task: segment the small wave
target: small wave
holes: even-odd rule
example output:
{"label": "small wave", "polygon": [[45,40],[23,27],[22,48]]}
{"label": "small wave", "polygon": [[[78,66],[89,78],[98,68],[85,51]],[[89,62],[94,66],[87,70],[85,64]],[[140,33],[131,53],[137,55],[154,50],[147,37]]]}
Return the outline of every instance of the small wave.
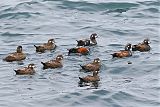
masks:
{"label": "small wave", "polygon": [[160,2],[157,0],[155,1],[148,1],[138,2],[138,3],[148,6],[159,6],[160,4]]}
{"label": "small wave", "polygon": [[145,11],[146,11],[154,13],[159,13],[159,9],[157,8],[152,8],[154,7],[146,9],[142,10]]}
{"label": "small wave", "polygon": [[134,7],[136,7],[140,5],[136,3],[135,3],[119,2],[121,3],[116,2],[100,3],[91,3],[84,1],[79,1],[75,2],[71,1],[62,1],[62,4],[58,6],[59,8],[66,9],[74,9],[82,11],[103,11],[108,10],[112,9],[110,10],[118,9],[115,11],[120,12],[127,11],[127,9]]}
{"label": "small wave", "polygon": [[17,12],[15,13],[8,13],[2,14],[0,15],[0,19],[6,18],[10,19],[14,19],[25,18],[29,18],[33,16],[31,15],[40,15],[40,13],[36,12],[35,13],[25,12]]}

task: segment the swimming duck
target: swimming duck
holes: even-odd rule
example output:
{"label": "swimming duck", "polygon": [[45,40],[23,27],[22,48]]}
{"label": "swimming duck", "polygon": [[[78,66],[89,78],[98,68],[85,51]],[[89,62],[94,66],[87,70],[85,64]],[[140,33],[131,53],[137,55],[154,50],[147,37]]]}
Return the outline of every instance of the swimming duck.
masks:
{"label": "swimming duck", "polygon": [[80,83],[86,82],[84,83],[95,82],[100,81],[100,79],[98,75],[98,71],[94,71],[93,74],[93,76],[89,75],[85,77],[81,78],[83,77],[79,77],[80,81]]}
{"label": "swimming duck", "polygon": [[45,62],[41,62],[43,65],[43,69],[47,69],[50,68],[54,69],[55,68],[59,68],[63,67],[62,62],[63,56],[62,55],[58,55],[55,59]]}
{"label": "swimming duck", "polygon": [[79,65],[81,66],[83,70],[88,71],[99,71],[101,66],[101,62],[99,58],[95,58],[97,59],[93,59],[95,60],[91,63],[86,64],[82,66],[83,65]]}
{"label": "swimming duck", "polygon": [[15,71],[17,75],[29,75],[27,74],[33,75],[35,72],[34,67],[35,69],[35,65],[33,64],[29,64],[28,67],[25,67],[21,69],[15,70],[13,71]]}
{"label": "swimming duck", "polygon": [[149,39],[144,39],[144,41],[143,42],[136,45],[132,45],[132,51],[138,51],[143,52],[150,51],[151,48],[149,44],[150,44]]}
{"label": "swimming duck", "polygon": [[56,48],[55,42],[54,39],[49,39],[48,42],[43,44],[44,45],[38,46],[34,45],[36,48],[36,52],[41,52],[42,53],[46,51],[47,50],[52,50]]}
{"label": "swimming duck", "polygon": [[98,44],[97,43],[96,38],[98,37],[96,33],[92,33],[94,34],[91,34],[90,39],[79,40],[75,40],[77,41],[77,46],[90,46]]}
{"label": "swimming duck", "polygon": [[85,55],[89,54],[89,49],[85,47],[76,47],[74,48],[68,49],[69,52],[68,53],[69,56],[71,53],[82,54],[80,55]]}
{"label": "swimming duck", "polygon": [[121,50],[115,53],[111,54],[113,57],[113,58],[116,57],[120,58],[132,56],[132,54],[130,50],[131,48],[131,44],[130,43],[125,46],[125,50]]}
{"label": "swimming duck", "polygon": [[12,53],[9,54],[9,55],[2,60],[9,62],[16,61],[20,61],[25,59],[26,57],[26,56],[22,51],[22,46],[18,46],[16,52]]}

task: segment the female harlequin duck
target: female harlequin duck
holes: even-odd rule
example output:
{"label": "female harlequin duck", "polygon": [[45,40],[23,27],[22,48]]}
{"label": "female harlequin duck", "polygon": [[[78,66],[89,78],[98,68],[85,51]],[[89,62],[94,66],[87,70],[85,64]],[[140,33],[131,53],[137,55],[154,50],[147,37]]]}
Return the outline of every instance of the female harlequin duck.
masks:
{"label": "female harlequin duck", "polygon": [[150,49],[149,43],[150,45],[149,39],[144,39],[144,41],[143,42],[136,45],[133,45],[132,47],[132,51],[138,51],[143,52],[150,51],[151,47]]}
{"label": "female harlequin duck", "polygon": [[125,50],[121,50],[115,53],[111,54],[113,57],[113,58],[116,57],[120,58],[132,56],[132,54],[130,50],[131,48],[131,44],[127,44],[125,47]]}
{"label": "female harlequin duck", "polygon": [[72,53],[83,55],[85,55],[89,54],[89,49],[85,47],[78,47],[74,48],[68,49],[69,53],[68,51],[68,55],[70,55]]}
{"label": "female harlequin duck", "polygon": [[20,61],[25,59],[26,57],[26,56],[22,51],[22,46],[18,46],[16,52],[10,54],[5,58],[2,60],[9,62],[16,61]]}
{"label": "female harlequin duck", "polygon": [[99,71],[101,66],[101,62],[99,58],[98,58],[94,59],[95,60],[91,63],[89,63],[87,64],[82,66],[83,65],[79,65],[82,67],[83,70],[88,71]]}
{"label": "female harlequin duck", "polygon": [[59,68],[63,67],[62,62],[63,56],[62,55],[58,55],[56,58],[56,59],[45,62],[41,62],[43,65],[43,69],[48,69],[49,68],[54,69],[55,68]]}
{"label": "female harlequin duck", "polygon": [[96,38],[98,37],[96,33],[93,33],[92,35],[91,33],[90,40],[88,39],[80,40],[76,40],[77,42],[77,46],[90,46],[98,44],[97,43]]}
{"label": "female harlequin duck", "polygon": [[13,71],[15,71],[17,75],[33,75],[35,72],[34,67],[35,69],[35,65],[33,64],[29,64],[28,67],[25,67],[21,69],[15,70]]}
{"label": "female harlequin duck", "polygon": [[81,78],[83,77],[79,77],[80,81],[80,83],[86,82],[84,83],[95,82],[100,81],[100,79],[98,75],[98,71],[94,71],[93,74],[93,76],[89,75],[85,77]]}
{"label": "female harlequin duck", "polygon": [[54,39],[50,39],[49,38],[48,43],[44,43],[43,45],[39,46],[34,45],[36,48],[36,52],[41,52],[42,53],[46,51],[47,50],[52,50],[56,48],[55,42]]}

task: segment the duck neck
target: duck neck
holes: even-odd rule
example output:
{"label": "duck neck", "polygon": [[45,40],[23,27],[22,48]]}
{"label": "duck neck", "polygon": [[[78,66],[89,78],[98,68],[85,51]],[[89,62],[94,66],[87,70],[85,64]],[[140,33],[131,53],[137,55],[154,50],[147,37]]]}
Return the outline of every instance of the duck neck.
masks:
{"label": "duck neck", "polygon": [[97,44],[97,43],[96,39],[91,39],[91,41],[93,44]]}

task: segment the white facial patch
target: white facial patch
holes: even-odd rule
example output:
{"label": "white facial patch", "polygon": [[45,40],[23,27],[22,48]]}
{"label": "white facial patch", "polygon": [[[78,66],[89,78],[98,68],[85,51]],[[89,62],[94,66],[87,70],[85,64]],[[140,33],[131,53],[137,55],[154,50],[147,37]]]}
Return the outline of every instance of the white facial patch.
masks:
{"label": "white facial patch", "polygon": [[61,57],[56,57],[59,59],[64,59]]}

